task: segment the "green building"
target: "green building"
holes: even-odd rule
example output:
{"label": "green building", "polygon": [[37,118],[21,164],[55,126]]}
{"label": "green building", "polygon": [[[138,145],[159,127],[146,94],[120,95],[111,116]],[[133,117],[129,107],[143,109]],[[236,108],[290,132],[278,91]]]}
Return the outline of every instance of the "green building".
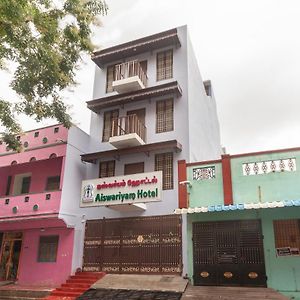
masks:
{"label": "green building", "polygon": [[300,171],[297,165],[300,159],[300,148],[289,149],[234,155],[223,155],[221,160],[193,163],[179,162],[179,208],[174,212],[186,218],[187,230],[188,274],[194,285],[260,286],[272,288],[294,299],[300,299]]}

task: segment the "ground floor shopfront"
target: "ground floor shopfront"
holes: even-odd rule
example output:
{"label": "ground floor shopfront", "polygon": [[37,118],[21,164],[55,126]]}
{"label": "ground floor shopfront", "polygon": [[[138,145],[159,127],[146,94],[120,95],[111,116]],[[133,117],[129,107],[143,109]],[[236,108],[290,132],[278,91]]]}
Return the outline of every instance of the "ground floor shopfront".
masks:
{"label": "ground floor shopfront", "polygon": [[281,208],[256,209],[241,211],[195,213],[187,215],[188,241],[188,274],[192,281],[196,285],[249,286],[267,286],[300,300],[300,258],[299,254],[300,240],[300,207],[286,207]]}
{"label": "ground floor shopfront", "polygon": [[1,250],[0,255],[0,276],[1,280],[15,281],[21,285],[56,286],[64,282],[71,273],[74,236],[74,230],[66,227],[63,221],[56,218],[51,219],[29,220],[18,220],[0,223]]}
{"label": "ground floor shopfront", "polygon": [[107,273],[138,274],[182,274],[182,235],[181,216],[173,215],[167,215],[165,216],[137,217],[109,219],[90,220],[86,222],[83,268],[84,271],[103,271]]}

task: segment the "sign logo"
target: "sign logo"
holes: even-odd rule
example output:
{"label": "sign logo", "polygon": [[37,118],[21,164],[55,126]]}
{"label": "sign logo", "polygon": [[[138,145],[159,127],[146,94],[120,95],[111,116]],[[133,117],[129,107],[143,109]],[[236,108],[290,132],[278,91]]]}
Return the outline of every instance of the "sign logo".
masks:
{"label": "sign logo", "polygon": [[94,185],[92,184],[88,184],[83,187],[83,191],[82,202],[85,203],[93,202],[94,200]]}

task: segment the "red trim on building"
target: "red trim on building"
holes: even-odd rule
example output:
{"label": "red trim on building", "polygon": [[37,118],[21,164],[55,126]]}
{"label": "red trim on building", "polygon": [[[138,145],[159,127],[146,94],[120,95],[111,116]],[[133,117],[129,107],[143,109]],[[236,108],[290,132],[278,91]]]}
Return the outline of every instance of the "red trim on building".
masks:
{"label": "red trim on building", "polygon": [[198,162],[188,163],[186,165],[187,167],[194,166],[203,165],[214,164],[221,163],[222,160],[220,159],[216,160],[211,160]]}
{"label": "red trim on building", "polygon": [[188,200],[187,189],[186,185],[182,184],[179,183],[187,180],[187,174],[186,161],[184,160],[179,160],[178,163],[178,207],[181,208],[187,208],[188,206]]}
{"label": "red trim on building", "polygon": [[223,183],[224,203],[224,205],[228,205],[233,204],[233,197],[232,186],[231,167],[231,159],[230,155],[226,154],[228,155],[222,155],[222,167]]}

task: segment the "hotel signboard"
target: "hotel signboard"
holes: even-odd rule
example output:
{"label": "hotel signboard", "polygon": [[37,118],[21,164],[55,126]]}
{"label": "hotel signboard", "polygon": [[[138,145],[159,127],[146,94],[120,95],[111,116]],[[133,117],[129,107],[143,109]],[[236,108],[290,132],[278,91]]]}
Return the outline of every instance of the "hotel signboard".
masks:
{"label": "hotel signboard", "polygon": [[143,173],[113,177],[100,178],[89,180],[84,180],[82,183],[80,207],[103,206],[118,205],[123,204],[144,203],[148,202],[161,201],[162,183],[162,171],[156,171],[158,172]]}

